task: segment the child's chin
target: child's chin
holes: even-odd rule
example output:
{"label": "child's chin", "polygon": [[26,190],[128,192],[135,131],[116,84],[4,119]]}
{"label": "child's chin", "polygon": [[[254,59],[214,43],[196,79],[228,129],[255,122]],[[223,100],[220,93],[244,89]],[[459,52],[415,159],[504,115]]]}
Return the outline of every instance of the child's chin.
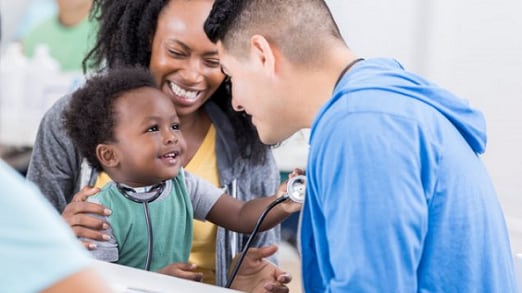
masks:
{"label": "child's chin", "polygon": [[163,180],[167,180],[172,179],[176,177],[177,177],[178,173],[177,169],[175,172],[167,172],[164,177]]}

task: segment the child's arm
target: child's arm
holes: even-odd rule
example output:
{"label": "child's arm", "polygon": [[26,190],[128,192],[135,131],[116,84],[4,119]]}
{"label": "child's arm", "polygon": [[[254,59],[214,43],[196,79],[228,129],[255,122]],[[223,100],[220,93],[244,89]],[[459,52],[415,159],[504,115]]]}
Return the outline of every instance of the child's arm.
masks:
{"label": "child's arm", "polygon": [[[280,185],[277,195],[259,198],[245,202],[237,200],[226,194],[221,195],[207,214],[206,219],[218,225],[237,232],[246,233],[250,233],[253,229],[264,210],[275,200],[286,193],[286,181]],[[300,210],[302,205],[294,202],[290,200],[286,200],[272,209],[264,220],[260,228],[261,231],[269,229],[273,227],[282,221],[291,214]],[[290,178],[303,173],[302,170],[295,169],[290,175]]]}

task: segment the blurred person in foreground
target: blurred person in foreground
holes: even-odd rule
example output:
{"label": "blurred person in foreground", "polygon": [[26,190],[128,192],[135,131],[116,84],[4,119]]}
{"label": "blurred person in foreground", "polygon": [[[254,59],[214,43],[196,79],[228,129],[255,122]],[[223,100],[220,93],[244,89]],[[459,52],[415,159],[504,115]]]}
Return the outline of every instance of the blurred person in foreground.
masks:
{"label": "blurred person in foreground", "polygon": [[3,292],[45,292],[49,293],[70,292],[112,292],[109,286],[94,269],[92,261],[87,252],[78,241],[70,229],[34,185],[29,183],[19,174],[0,159],[0,186],[2,190],[0,197],[0,212],[2,219],[0,227],[0,272],[2,278],[1,288]]}

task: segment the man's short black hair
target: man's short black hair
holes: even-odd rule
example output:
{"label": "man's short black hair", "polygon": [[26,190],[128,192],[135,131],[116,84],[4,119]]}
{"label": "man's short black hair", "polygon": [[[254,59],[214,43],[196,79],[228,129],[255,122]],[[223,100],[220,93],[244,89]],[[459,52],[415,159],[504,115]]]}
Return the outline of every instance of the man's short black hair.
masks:
{"label": "man's short black hair", "polygon": [[231,25],[242,11],[243,5],[245,1],[223,0],[216,0],[213,5],[212,9],[204,24],[204,30],[210,40],[214,43],[223,40],[230,29]]}
{"label": "man's short black hair", "polygon": [[344,42],[332,15],[324,0],[215,0],[212,9],[204,24],[204,30],[210,40],[216,44],[219,40],[225,49],[233,53],[238,57],[246,56],[250,43],[250,37],[256,34],[261,35],[278,48],[285,57],[296,64],[309,64],[315,62],[321,62],[320,57],[325,48],[331,45],[331,41]]}
{"label": "man's short black hair", "polygon": [[98,144],[115,142],[113,129],[116,123],[114,104],[118,97],[127,92],[144,87],[156,87],[153,77],[148,70],[140,67],[122,67],[108,70],[106,73],[100,73],[88,79],[84,85],[73,93],[68,108],[63,112],[64,125],[68,134],[80,152],[94,169],[101,171],[102,167],[97,158],[96,153],[96,148]]}

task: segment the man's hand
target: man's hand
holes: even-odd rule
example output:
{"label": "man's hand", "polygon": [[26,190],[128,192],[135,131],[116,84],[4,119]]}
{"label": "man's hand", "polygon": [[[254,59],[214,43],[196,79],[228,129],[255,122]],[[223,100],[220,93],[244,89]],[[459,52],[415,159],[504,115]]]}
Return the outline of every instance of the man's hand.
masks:
{"label": "man's hand", "polygon": [[198,267],[194,264],[186,263],[175,263],[167,266],[157,271],[159,273],[176,277],[199,282],[203,279],[203,273],[193,271]]}
{"label": "man's hand", "polygon": [[[232,289],[253,293],[269,292],[276,293],[286,293],[290,291],[285,284],[289,284],[292,278],[289,273],[284,272],[274,264],[264,258],[266,258],[274,254],[277,250],[277,246],[273,245],[268,247],[256,248],[250,248],[247,253],[235,279],[231,285]],[[236,255],[232,263],[231,268],[233,268],[240,255]]]}
{"label": "man's hand", "polygon": [[[109,240],[111,238],[100,231],[105,230],[109,228],[108,224],[101,219],[93,216],[93,214],[99,215],[101,217],[110,215],[111,211],[101,205],[94,203],[86,202],[87,198],[99,192],[99,188],[85,187],[77,193],[76,193],[70,203],[67,205],[62,213],[64,219],[72,229],[77,237],[103,241]],[[82,241],[83,245],[88,249],[91,250],[95,248],[95,244],[87,241]]]}

